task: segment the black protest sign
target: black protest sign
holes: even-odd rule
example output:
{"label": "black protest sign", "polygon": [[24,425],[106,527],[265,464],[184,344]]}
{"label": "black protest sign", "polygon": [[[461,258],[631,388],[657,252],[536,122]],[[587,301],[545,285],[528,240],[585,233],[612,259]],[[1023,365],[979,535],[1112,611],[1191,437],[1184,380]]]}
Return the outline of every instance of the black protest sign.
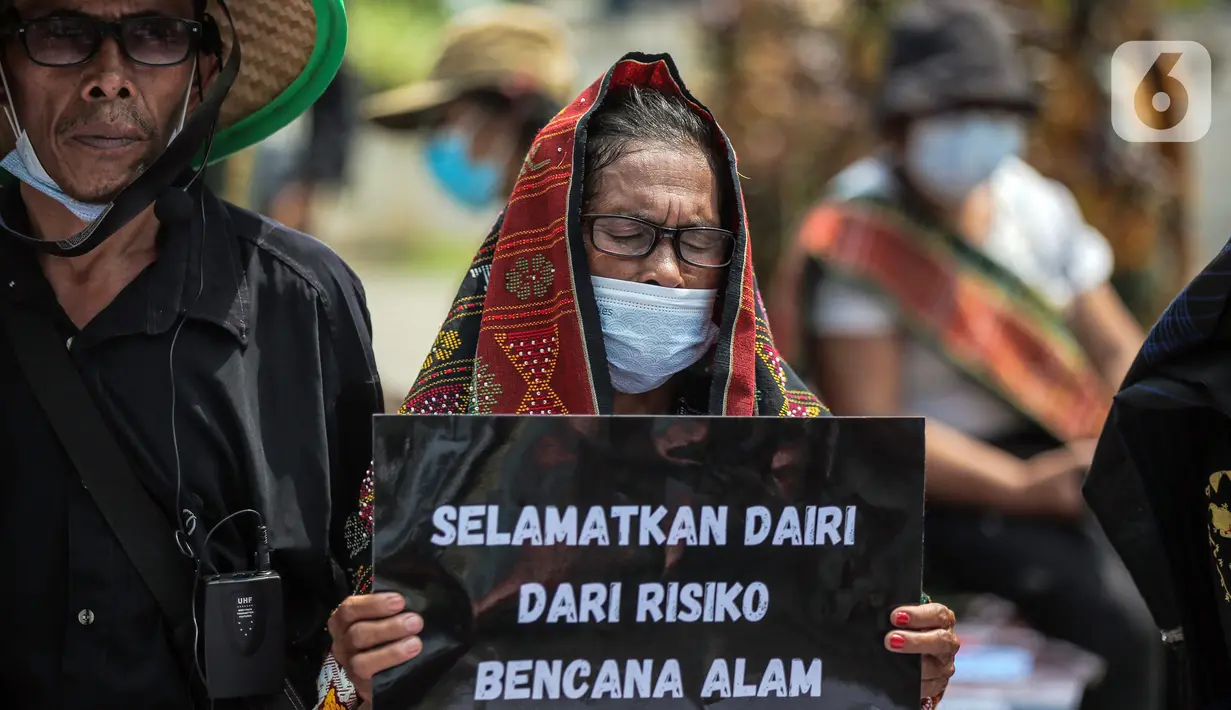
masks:
{"label": "black protest sign", "polygon": [[919,602],[921,575],[924,439],[922,419],[779,419],[763,418],[384,416],[375,427],[375,590],[401,592],[426,621],[420,657],[375,678],[375,707],[381,710],[422,708],[633,706],[642,707],[772,707],[830,710],[914,710],[919,707],[919,657],[890,653],[883,646],[893,607]]}

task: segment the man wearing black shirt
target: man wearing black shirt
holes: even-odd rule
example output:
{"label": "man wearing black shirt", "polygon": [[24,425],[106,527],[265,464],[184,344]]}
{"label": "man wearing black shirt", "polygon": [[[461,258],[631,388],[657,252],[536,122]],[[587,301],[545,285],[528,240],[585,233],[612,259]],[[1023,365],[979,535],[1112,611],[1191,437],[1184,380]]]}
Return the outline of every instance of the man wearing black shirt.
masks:
{"label": "man wearing black shirt", "polygon": [[[251,569],[258,521],[267,526],[274,568],[282,576],[287,662],[282,694],[246,701],[239,707],[293,708],[314,697],[314,679],[329,644],[325,621],[346,592],[345,551],[370,454],[370,419],[382,408],[366,305],[359,279],[322,243],[220,201],[200,185],[191,164],[202,147],[217,159],[275,131],[323,90],[341,58],[339,47],[302,83],[315,41],[326,46],[344,18],[337,0],[248,0],[230,9],[206,0],[0,0],[4,25],[2,67],[7,121],[0,144],[17,147],[0,164],[16,179],[0,189],[0,310],[39,318],[55,327],[90,395],[146,492],[165,516],[168,545],[180,528],[189,570],[228,572]],[[208,708],[198,675],[204,662],[187,663],[170,630],[184,620],[168,619],[71,461],[21,366],[6,331],[0,329],[0,533],[11,574],[0,590],[0,607],[7,611],[4,696],[16,708]],[[242,56],[260,72],[236,72],[237,36],[249,37]]]}

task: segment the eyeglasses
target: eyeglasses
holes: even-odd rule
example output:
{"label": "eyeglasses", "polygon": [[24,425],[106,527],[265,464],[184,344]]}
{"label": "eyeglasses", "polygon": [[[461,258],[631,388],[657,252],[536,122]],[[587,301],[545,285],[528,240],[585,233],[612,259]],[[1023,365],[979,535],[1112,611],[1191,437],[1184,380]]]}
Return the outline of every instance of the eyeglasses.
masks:
{"label": "eyeglasses", "polygon": [[124,56],[135,63],[150,66],[171,66],[185,62],[197,47],[202,35],[202,24],[191,20],[160,16],[131,17],[113,21],[81,16],[53,16],[20,22],[13,33],[20,38],[31,61],[39,65],[51,67],[66,67],[86,63],[96,56],[105,38],[114,37]]}
{"label": "eyeglasses", "polygon": [[582,219],[588,225],[591,242],[597,251],[613,256],[625,258],[643,258],[652,253],[661,238],[672,238],[675,254],[683,262],[701,268],[720,268],[729,266],[735,242],[734,234],[728,230],[707,227],[669,228],[636,218],[621,215],[601,214],[583,214]]}

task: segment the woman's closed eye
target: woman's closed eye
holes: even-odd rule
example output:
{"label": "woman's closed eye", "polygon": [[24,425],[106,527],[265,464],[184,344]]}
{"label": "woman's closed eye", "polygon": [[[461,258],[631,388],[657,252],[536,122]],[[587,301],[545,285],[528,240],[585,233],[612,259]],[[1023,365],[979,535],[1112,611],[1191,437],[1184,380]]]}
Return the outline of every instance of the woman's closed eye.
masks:
{"label": "woman's closed eye", "polygon": [[610,237],[623,239],[632,238],[642,238],[653,235],[654,229],[648,225],[632,221],[613,218],[597,220],[594,226],[595,231],[600,232]]}
{"label": "woman's closed eye", "polygon": [[703,252],[718,250],[724,249],[728,238],[724,233],[707,230],[695,229],[697,230],[687,230],[680,232],[678,237],[682,246],[688,249]]}
{"label": "woman's closed eye", "polygon": [[698,229],[681,231],[678,236],[681,253],[684,258],[694,263],[705,265],[724,263],[729,257],[733,242],[732,237],[727,233],[714,230]]}
{"label": "woman's closed eye", "polygon": [[652,236],[652,230],[644,229],[619,227],[615,228],[605,228],[597,230],[603,233],[604,235],[617,240],[642,240]]}

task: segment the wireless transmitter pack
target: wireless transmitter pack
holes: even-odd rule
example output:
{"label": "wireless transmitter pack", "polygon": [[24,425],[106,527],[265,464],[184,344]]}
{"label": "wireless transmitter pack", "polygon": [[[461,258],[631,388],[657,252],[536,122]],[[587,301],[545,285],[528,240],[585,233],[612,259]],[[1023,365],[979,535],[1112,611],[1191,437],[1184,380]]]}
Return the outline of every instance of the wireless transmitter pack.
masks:
{"label": "wireless transmitter pack", "polygon": [[281,692],[284,675],[283,663],[285,657],[283,603],[280,575],[271,570],[209,576],[205,578],[204,619],[205,670],[209,695],[212,699],[226,699],[269,695]]}

